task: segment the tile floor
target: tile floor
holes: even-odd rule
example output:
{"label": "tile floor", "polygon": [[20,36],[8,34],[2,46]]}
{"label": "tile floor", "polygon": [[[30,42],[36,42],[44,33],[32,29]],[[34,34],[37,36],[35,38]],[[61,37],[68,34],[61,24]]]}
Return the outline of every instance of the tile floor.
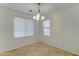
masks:
{"label": "tile floor", "polygon": [[60,49],[54,47],[44,43],[39,42],[34,44],[33,44],[19,48],[9,51],[5,52],[6,53],[1,53],[0,56],[74,56],[74,54],[70,53]]}

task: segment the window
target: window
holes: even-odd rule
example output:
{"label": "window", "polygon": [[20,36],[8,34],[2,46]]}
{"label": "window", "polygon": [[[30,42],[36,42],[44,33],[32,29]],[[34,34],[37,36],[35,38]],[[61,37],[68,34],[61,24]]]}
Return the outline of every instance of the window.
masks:
{"label": "window", "polygon": [[43,21],[43,32],[44,36],[50,36],[50,20],[47,20]]}
{"label": "window", "polygon": [[34,34],[34,24],[33,20],[26,20],[25,23],[26,21],[25,29],[26,27],[25,34],[26,36],[30,36]]}
{"label": "window", "polygon": [[22,18],[14,17],[14,37],[21,37],[25,36],[25,20]]}
{"label": "window", "polygon": [[34,25],[33,20],[27,20],[23,18],[15,17],[14,18],[14,37],[18,37],[31,36],[34,34]]}

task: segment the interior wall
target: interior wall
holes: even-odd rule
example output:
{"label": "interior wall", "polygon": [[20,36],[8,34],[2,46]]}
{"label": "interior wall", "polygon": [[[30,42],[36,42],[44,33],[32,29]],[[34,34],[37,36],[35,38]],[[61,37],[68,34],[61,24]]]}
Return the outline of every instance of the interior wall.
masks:
{"label": "interior wall", "polygon": [[[28,37],[18,38],[14,38],[13,35],[14,37],[14,32],[13,28],[14,30],[13,25],[14,19],[13,21],[14,17],[14,16],[21,17],[29,19],[33,19],[31,18],[32,16],[31,15],[23,13],[24,12],[21,12],[14,10],[4,7],[0,6],[0,52],[6,51],[12,49],[13,49],[26,45],[34,43],[38,41],[39,36],[38,32],[39,34],[39,30],[38,26],[39,28],[39,23],[36,21],[34,21],[35,28],[34,26],[35,31],[34,36]],[[37,24],[37,25],[36,26],[36,24]]]}
{"label": "interior wall", "polygon": [[50,32],[51,36],[50,37],[46,37],[42,35],[44,34],[40,31],[42,31],[42,27],[41,26],[43,25],[39,24],[42,22],[35,21],[35,32],[34,36],[21,38],[14,38],[13,35],[14,37],[13,33],[14,29],[13,31],[13,18],[14,16],[26,18],[31,19],[33,18],[31,18],[32,16],[28,14],[25,15],[25,13],[14,10],[0,6],[0,50],[1,52],[4,51],[17,48],[22,46],[34,43],[39,41],[47,43],[52,45],[61,49],[63,49],[70,52],[78,52],[79,50],[79,45],[78,47],[79,43],[79,35],[78,37],[79,33],[79,6],[65,10],[60,11],[52,14],[48,16],[51,18],[47,18],[51,20],[51,34]]}
{"label": "interior wall", "polygon": [[51,45],[59,48],[70,52],[75,53],[79,52],[79,6],[78,6],[64,10],[60,11],[50,15],[49,17],[51,17],[51,23],[52,21],[51,28],[52,26],[51,31],[52,29],[51,33],[51,36],[49,38],[43,37],[43,41],[49,44],[51,44]]}

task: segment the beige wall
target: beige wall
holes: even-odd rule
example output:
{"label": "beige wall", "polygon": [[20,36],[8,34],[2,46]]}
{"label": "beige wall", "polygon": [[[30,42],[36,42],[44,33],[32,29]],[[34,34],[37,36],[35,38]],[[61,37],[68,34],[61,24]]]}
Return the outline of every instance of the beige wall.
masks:
{"label": "beige wall", "polygon": [[56,47],[60,47],[58,48],[63,49],[65,50],[73,53],[74,52],[79,52],[79,6],[65,10],[60,11],[50,15],[49,17],[51,17],[52,21],[52,25],[51,23],[52,28],[51,31],[52,29],[51,34],[52,34],[51,37],[48,38],[44,37],[43,36],[43,41]]}
{"label": "beige wall", "polygon": [[[31,18],[32,16],[28,14],[25,15],[23,12],[21,12],[14,10],[10,9],[0,6],[0,51],[2,52],[3,51],[12,49],[20,47],[26,45],[37,42],[39,40],[37,38],[41,39],[39,37],[39,33],[38,35],[39,31],[39,27],[38,29],[39,25],[40,24],[36,21],[33,21],[36,23],[33,25],[35,25],[35,30],[34,36],[30,37],[18,38],[15,39],[13,36],[15,35],[13,35],[14,31],[13,28],[14,30],[13,25],[13,20],[14,22],[13,18],[14,20],[14,16],[21,17],[29,19],[33,19]],[[37,24],[36,26],[35,24]]]}

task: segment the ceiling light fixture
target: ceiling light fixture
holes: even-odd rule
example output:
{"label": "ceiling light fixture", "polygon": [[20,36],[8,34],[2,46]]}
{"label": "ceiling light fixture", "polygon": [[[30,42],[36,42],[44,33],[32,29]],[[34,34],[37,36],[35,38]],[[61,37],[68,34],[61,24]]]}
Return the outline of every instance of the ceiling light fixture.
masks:
{"label": "ceiling light fixture", "polygon": [[45,19],[45,16],[43,15],[41,15],[40,8],[40,3],[36,4],[38,5],[38,14],[34,16],[33,15],[33,19],[38,20],[36,21],[43,20]]}

